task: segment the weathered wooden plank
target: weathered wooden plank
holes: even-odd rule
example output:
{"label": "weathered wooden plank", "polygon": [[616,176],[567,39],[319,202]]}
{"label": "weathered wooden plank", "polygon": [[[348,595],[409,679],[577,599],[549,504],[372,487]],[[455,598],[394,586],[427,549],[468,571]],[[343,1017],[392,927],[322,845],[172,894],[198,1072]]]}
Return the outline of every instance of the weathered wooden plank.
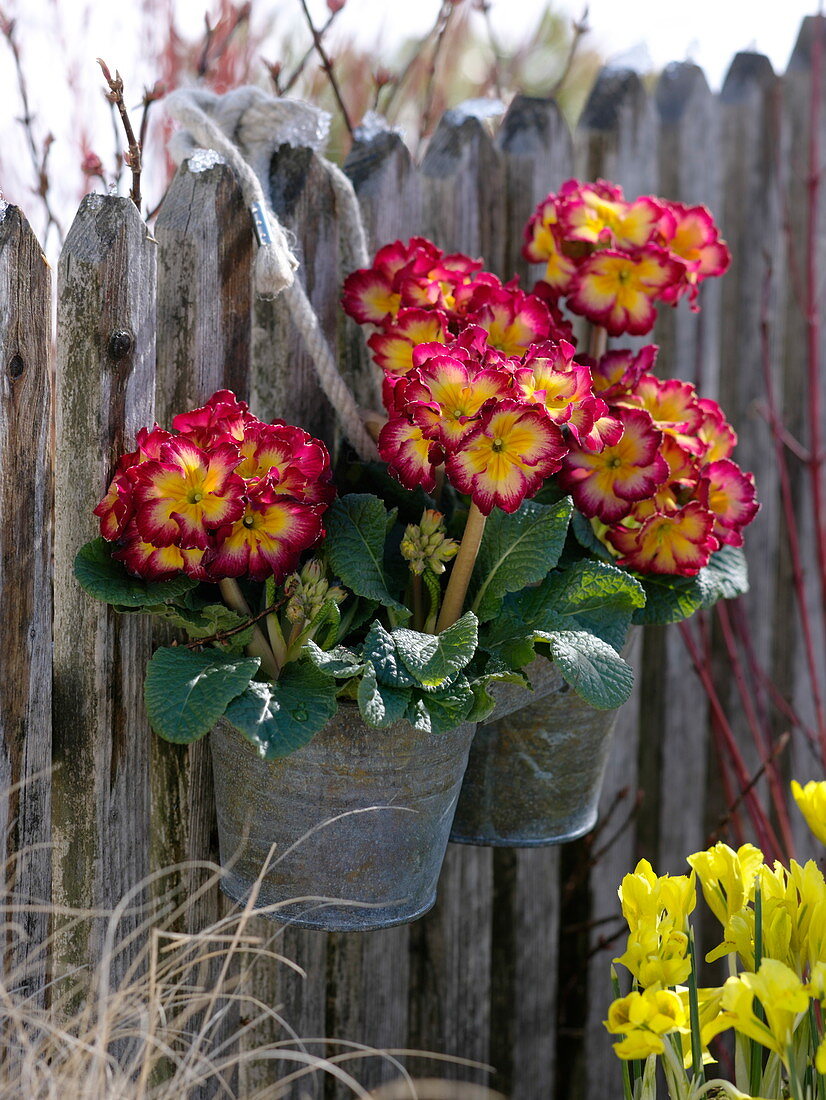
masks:
{"label": "weathered wooden plank", "polygon": [[531,849],[496,849],[493,853],[493,881],[494,899],[491,956],[491,1017],[490,1062],[497,1069],[492,1084],[514,1100],[530,1100],[537,1096],[554,1096],[556,1049],[560,898],[560,848],[551,847]]}
{"label": "weathered wooden plank", "polygon": [[504,266],[505,181],[502,160],[481,120],[462,114],[458,109],[445,112],[431,140],[421,165],[422,203],[422,233],[448,252],[460,251],[475,257],[484,257],[486,269],[500,274]]}
{"label": "weathered wooden plank", "polygon": [[164,424],[176,413],[202,404],[217,388],[228,388],[244,399],[249,397],[251,341],[250,313],[252,302],[251,271],[253,243],[252,221],[230,167],[220,162],[206,169],[197,167],[204,159],[194,161],[195,171],[186,160],[178,171],[164,199],[154,229],[159,247],[158,278],[158,310],[157,417]]}
{"label": "weathered wooden plank", "polygon": [[[333,1041],[328,1048],[329,1053],[343,1052],[346,1048],[336,1046],[335,1039],[358,1042],[377,1049],[402,1050],[406,1048],[408,1030],[409,928],[402,926],[357,935],[337,934],[329,936],[328,995],[328,1034]],[[373,1055],[349,1062],[347,1069],[366,1087],[372,1088],[399,1077],[398,1066],[388,1058]],[[345,1085],[328,1088],[327,1095],[343,1099],[353,1094]]]}
{"label": "weathered wooden plank", "polygon": [[[282,145],[273,154],[270,170],[270,196],[275,213],[293,237],[300,264],[298,275],[334,354],[339,356],[340,368],[362,404],[373,398],[372,379],[351,353],[338,355],[345,342],[345,320],[339,304],[343,277],[341,239],[344,231],[333,185],[321,157],[311,149]],[[262,416],[268,419],[279,417],[301,426],[336,450],[340,435],[331,405],[320,391],[316,372],[290,308],[288,293],[272,301],[256,300],[254,307],[253,353],[253,396]]]}
{"label": "weathered wooden plank", "polygon": [[[647,702],[642,717],[640,737],[649,750],[641,755],[641,781],[646,793],[640,825],[655,840],[656,866],[659,873],[683,873],[685,854],[703,846],[706,833],[705,792],[707,776],[708,706],[696,679],[687,673],[688,655],[676,628],[652,628],[647,632],[643,695]],[[716,216],[720,197],[720,161],[717,155],[697,157],[697,149],[716,150],[719,134],[719,110],[702,71],[695,64],[669,64],[658,81],[655,98],[658,117],[659,193],[664,199],[707,205]],[[720,280],[710,278],[701,290],[702,313],[693,313],[685,299],[675,308],[660,306],[653,339],[660,347],[656,372],[661,378],[679,378],[696,384],[702,396],[717,397],[719,369]],[[670,777],[676,770],[696,796],[684,804],[680,815],[674,813]]]}
{"label": "weathered wooden plank", "polygon": [[[411,928],[410,1047],[487,1062],[490,1048],[490,995],[493,865],[491,849],[450,844],[441,875],[437,907]],[[484,258],[486,268],[501,273],[504,256],[504,213],[505,179],[502,159],[480,119],[448,110],[431,139],[421,169],[423,198],[422,231],[442,248]],[[459,1067],[435,1065],[426,1071],[485,1083],[485,1075]]]}
{"label": "weathered wooden plank", "polygon": [[512,101],[496,136],[496,146],[501,152],[504,164],[506,190],[503,276],[519,275],[526,289],[541,275],[541,269],[526,262],[521,255],[524,227],[538,203],[573,174],[573,149],[571,132],[556,103],[548,99],[518,95]]}
{"label": "weathered wooden plank", "polygon": [[[553,1095],[556,1044],[556,956],[558,948],[560,901],[559,849],[533,850],[494,850],[491,979],[491,1037],[490,1060],[498,1072],[493,1082],[514,1100]],[[503,277],[519,274],[527,290],[543,274],[539,266],[527,264],[521,256],[525,225],[537,203],[573,174],[572,136],[554,101],[518,95],[512,102],[495,139],[502,156],[506,189]]]}
{"label": "weathered wooden plank", "polygon": [[352,183],[361,208],[369,247],[373,253],[383,245],[397,239],[405,239],[422,234],[421,215],[421,183],[416,166],[401,136],[391,130],[365,138],[355,140],[345,162],[344,169]]}
{"label": "weathered wooden plank", "polygon": [[589,181],[601,177],[622,186],[628,198],[655,191],[657,184],[657,127],[654,107],[639,76],[631,70],[608,68],[601,71],[589,97],[574,138],[577,176]]}
{"label": "weathered wooden plank", "polygon": [[[180,167],[166,195],[155,226],[158,249],[157,371],[155,405],[157,421],[168,428],[175,414],[199,406],[217,389],[229,388],[242,398],[248,398],[250,385],[252,223],[233,173],[223,162],[201,169],[197,159],[193,171],[188,160]],[[170,866],[186,860],[218,859],[214,833],[214,798],[208,745],[204,741],[185,748],[152,738],[153,867]],[[215,890],[201,898],[186,916],[189,928],[203,927],[218,918],[224,907]],[[194,879],[188,882],[187,894],[194,893]]]}
{"label": "weathered wooden plank", "polygon": [[[142,617],[119,616],[107,605],[94,603],[75,583],[71,566],[78,547],[97,533],[92,510],[103,494],[118,455],[133,446],[136,429],[152,421],[154,396],[156,247],[133,204],[125,198],[86,196],[66,239],[59,266],[56,393],[54,685],[54,761],[57,766],[53,782],[54,894],[56,903],[81,907],[112,905],[148,873],[149,802],[149,733],[142,702],[142,680],[150,649],[151,627]],[[59,966],[84,966],[101,956],[100,928],[83,925],[61,936]],[[121,954],[112,969],[114,981],[128,959]],[[133,914],[121,922],[127,930],[138,922]]]}
{"label": "weathered wooden plank", "polygon": [[[579,1010],[585,1021],[566,1020],[566,1030],[559,1038],[567,1044],[582,1042],[581,1055],[573,1064],[578,1086],[587,1096],[613,1095],[616,1090],[616,1060],[604,1038],[601,1024],[609,992],[608,971],[612,944],[605,950],[599,949],[601,937],[618,908],[616,888],[624,873],[635,864],[641,843],[647,846],[649,858],[656,859],[657,812],[651,811],[648,820],[634,820],[603,855],[588,879],[590,905],[577,900],[577,890],[567,899],[562,912],[563,944],[577,942],[567,930],[572,925],[593,927],[588,939],[593,954],[588,962],[585,1001]],[[600,72],[575,135],[576,175],[589,180],[601,177],[620,185],[629,199],[643,193],[656,193],[658,182],[658,122],[655,109],[639,77],[632,71],[609,69]],[[611,835],[631,805],[642,780],[639,761],[646,769],[653,746],[640,735],[641,722],[651,713],[646,693],[642,637],[635,638],[632,659],[636,675],[635,694],[623,708],[616,729],[601,802],[601,817],[626,792],[606,832]],[[647,777],[647,805],[656,804],[658,773]],[[639,346],[649,339],[624,337],[613,346]],[[575,1033],[584,1024],[583,1034]]]}
{"label": "weathered wooden plank", "polygon": [[51,445],[53,425],[51,361],[51,273],[39,244],[20,209],[0,203],[0,513],[5,518],[0,533],[0,605],[3,611],[0,632],[0,833],[6,888],[21,905],[21,911],[8,917],[22,929],[12,942],[5,980],[7,987],[18,987],[40,1004],[45,996],[48,959],[30,948],[47,940],[49,915],[33,911],[25,905],[48,903],[51,893],[50,819],[52,612],[51,571],[53,480]]}
{"label": "weathered wooden plank", "polygon": [[[646,751],[647,746],[638,746],[641,713],[648,704],[641,686],[643,632],[637,630],[627,659],[634,669],[636,681],[634,693],[620,710],[599,813],[603,819],[621,791],[625,792],[597,845],[603,852],[589,875],[590,910],[583,910],[588,915],[590,955],[585,959],[581,950],[574,966],[580,971],[587,969],[587,1000],[585,1018],[574,1023],[584,1027],[584,1041],[576,1075],[580,1095],[584,1097],[619,1097],[622,1088],[618,1060],[612,1051],[602,1023],[611,998],[610,963],[622,941],[611,938],[621,925],[609,919],[620,914],[617,888],[624,874],[633,868],[638,856],[646,855],[653,860],[655,852],[638,847],[633,818],[629,827],[620,832],[622,825],[633,810],[639,775],[636,751]],[[563,1041],[575,1043],[578,1036],[567,1033]],[[562,934],[566,933],[566,910],[564,906]],[[570,849],[576,859],[576,848]],[[609,840],[613,841],[606,852]]]}
{"label": "weathered wooden plank", "polygon": [[[778,81],[767,58],[757,54],[741,53],[734,58],[720,95],[720,158],[724,187],[718,221],[732,251],[732,266],[722,280],[722,312],[719,332],[721,369],[719,393],[723,408],[740,436],[734,457],[743,469],[754,472],[763,509],[745,534],[752,591],[742,601],[756,658],[768,669],[772,668],[774,619],[780,625],[788,615],[785,595],[776,605],[780,523],[778,472],[770,429],[765,416],[766,389],[763,376],[762,323],[767,323],[770,335],[770,369],[781,401],[783,388],[779,354],[782,343],[782,321],[778,308],[779,289],[785,278],[785,246],[783,234],[781,136]],[[741,702],[730,679],[722,688],[732,723],[750,771],[755,771],[760,763]],[[760,222],[759,247],[754,240],[755,218]]]}
{"label": "weathered wooden plank", "polygon": [[[440,1053],[487,1063],[490,1047],[491,1009],[490,1003],[492,910],[492,853],[490,849],[455,844],[449,845],[441,876],[437,903],[433,910],[410,928],[411,959],[410,968],[410,1049]],[[487,1073],[449,1063],[432,1063],[410,1058],[411,1073],[423,1076],[431,1075],[487,1083]]]}
{"label": "weathered wooden plank", "polygon": [[[785,425],[792,436],[809,445],[809,393],[806,314],[808,285],[807,256],[810,235],[809,194],[814,55],[819,33],[821,74],[816,137],[822,154],[826,139],[826,21],[816,16],[804,19],[782,85],[782,101],[784,144],[777,157],[787,168],[784,197],[789,265],[782,283],[774,276],[782,313],[782,409]],[[814,701],[806,660],[799,615],[790,610],[796,606],[784,522],[774,622],[774,666],[777,679],[811,727],[815,724]],[[806,603],[813,621],[815,657],[821,692],[826,693],[824,632],[826,628],[820,608],[811,485],[804,463],[786,451],[806,574]],[[822,765],[804,738],[794,738],[784,771],[802,781],[822,777]],[[826,224],[826,193],[821,170],[816,215],[818,228],[815,252],[816,299],[823,327],[823,281],[826,264],[823,229]],[[792,810],[791,819],[799,858],[817,857],[810,833],[798,813]],[[826,327],[821,328],[819,351],[822,364],[826,359]],[[821,367],[820,388],[821,410],[826,399],[826,380]]]}

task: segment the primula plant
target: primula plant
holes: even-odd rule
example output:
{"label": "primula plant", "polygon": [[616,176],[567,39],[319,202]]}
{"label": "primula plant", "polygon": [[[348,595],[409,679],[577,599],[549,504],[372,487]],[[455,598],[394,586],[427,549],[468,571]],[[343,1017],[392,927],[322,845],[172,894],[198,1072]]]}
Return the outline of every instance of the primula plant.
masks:
{"label": "primula plant", "polygon": [[[172,433],[157,426],[139,431],[136,450],[121,457],[108,491],[96,509],[102,535],[79,550],[75,564],[76,577],[91,595],[113,605],[118,612],[151,614],[188,634],[186,643],[159,647],[148,664],[145,693],[149,724],[165,739],[184,744],[204,735],[224,716],[267,757],[283,756],[306,744],[334,714],[342,699],[357,701],[367,722],[381,727],[406,716],[423,731],[452,728],[471,712],[486,680],[461,675],[476,653],[477,621],[471,612],[437,637],[404,626],[414,614],[402,602],[406,580],[395,594],[385,561],[385,539],[396,517],[378,500],[351,496],[337,502],[325,445],[300,429],[280,422],[262,423],[230,391],[219,391],[201,408],[174,417]],[[400,572],[408,562],[417,580],[442,573],[457,548],[444,534],[440,514],[427,512],[387,552]]]}
{"label": "primula plant", "polygon": [[[615,996],[604,1025],[618,1039],[613,1050],[622,1061],[624,1100],[657,1100],[657,1062],[661,1065],[670,1100],[699,1100],[703,1097],[734,1100],[823,1100],[826,1096],[826,1042],[823,1013],[826,1008],[826,882],[816,863],[767,866],[759,849],[747,843],[736,851],[721,843],[688,857],[690,876],[657,876],[645,859],[624,879],[618,892],[629,931],[625,953],[613,961],[630,973],[632,989],[622,997],[617,971],[612,971]],[[694,934],[689,919],[695,907],[698,880],[706,903],[720,925],[723,940],[706,955],[707,961],[728,958],[729,976],[721,987],[698,988]],[[826,782],[810,782],[804,787],[793,781],[793,794],[815,836],[822,842],[826,836]],[[709,1046],[723,1042],[726,1032],[733,1032],[733,1072],[722,1077]]]}
{"label": "primula plant", "polygon": [[[558,196],[548,196],[527,228],[527,258],[548,260],[547,276],[530,293],[483,270],[481,262],[460,254],[447,255],[423,237],[380,248],[370,268],[354,272],[345,280],[343,306],[356,321],[372,329],[367,342],[382,373],[386,420],[376,436],[389,475],[445,513],[449,533],[459,544],[445,590],[429,572],[414,578],[417,628],[444,630],[467,608],[480,620],[479,647],[489,674],[513,674],[540,653],[553,658],[576,691],[599,707],[617,706],[630,692],[631,675],[619,656],[630,622],[672,622],[746,588],[741,531],[757,512],[753,480],[731,461],[736,435],[715,402],[701,398],[688,383],[659,380],[653,372],[658,348],[605,350],[608,334],[651,330],[655,299],[673,304],[686,293],[694,304],[701,279],[724,271],[729,255],[707,211],[648,198],[628,204],[613,185],[567,183]],[[563,304],[577,310],[574,287],[607,286],[606,275],[584,261],[597,256],[630,265],[618,274],[617,308],[592,312],[594,355],[578,354]],[[634,324],[617,326],[617,309]],[[568,274],[551,275],[556,260]]]}

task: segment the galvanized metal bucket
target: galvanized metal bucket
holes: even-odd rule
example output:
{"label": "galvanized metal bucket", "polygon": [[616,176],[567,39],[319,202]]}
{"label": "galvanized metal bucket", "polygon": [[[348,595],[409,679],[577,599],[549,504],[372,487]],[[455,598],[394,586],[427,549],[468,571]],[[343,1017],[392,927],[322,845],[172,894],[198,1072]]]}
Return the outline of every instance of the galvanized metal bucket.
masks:
{"label": "galvanized metal bucket", "polygon": [[536,673],[541,689],[533,695],[520,688],[525,705],[497,717],[498,707],[489,720],[477,727],[450,838],[454,842],[491,846],[531,847],[558,844],[574,840],[591,830],[596,822],[600,793],[617,711],[598,710],[579,698],[545,658],[546,670]]}
{"label": "galvanized metal bucket", "polygon": [[[228,869],[221,886],[234,900],[245,902],[257,880],[260,884],[255,907],[279,906],[267,915],[306,927],[334,931],[364,931],[412,921],[431,909],[475,725],[466,723],[445,734],[424,734],[403,721],[381,730],[366,726],[355,705],[343,704],[333,719],[305,747],[284,758],[265,762],[251,743],[223,719],[210,734],[214,773],[221,862]],[[270,864],[262,872],[273,844],[275,848]]]}

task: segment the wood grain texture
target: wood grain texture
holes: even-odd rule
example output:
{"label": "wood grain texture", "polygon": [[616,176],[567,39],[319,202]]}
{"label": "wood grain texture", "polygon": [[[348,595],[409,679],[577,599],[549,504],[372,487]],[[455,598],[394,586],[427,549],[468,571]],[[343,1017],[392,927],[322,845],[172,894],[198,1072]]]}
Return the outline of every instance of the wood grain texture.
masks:
{"label": "wood grain texture", "polygon": [[[775,329],[782,325],[780,349],[783,423],[792,436],[809,446],[809,385],[807,379],[807,334],[806,330],[807,252],[810,234],[807,183],[810,172],[811,113],[813,89],[813,52],[819,28],[822,55],[826,60],[826,22],[811,16],[804,19],[782,84],[783,144],[777,156],[786,167],[783,214],[787,225],[787,265],[784,276],[773,279],[779,317],[773,315]],[[814,704],[791,576],[791,566],[783,520],[773,627],[775,673],[806,721],[814,725]],[[797,522],[806,563],[806,601],[814,621],[815,664],[818,670],[826,669],[826,623],[817,611],[820,601],[815,560],[811,485],[805,464],[787,450]],[[824,771],[813,750],[803,739],[795,739],[784,765],[787,777],[821,777]],[[826,223],[826,193],[821,172],[820,192],[816,210],[818,228],[815,257],[819,299],[822,303],[823,274],[826,270],[824,227]],[[791,813],[798,858],[818,858],[820,853],[800,815]],[[826,91],[822,77],[818,135],[822,155],[826,135]],[[820,391],[821,409],[826,398],[826,380],[821,367]],[[826,362],[826,333],[821,329],[820,358]],[[821,690],[826,692],[826,679],[820,671]],[[775,330],[774,348],[779,344]]]}
{"label": "wood grain texture", "polygon": [[164,199],[154,229],[159,249],[158,274],[158,419],[165,425],[175,413],[200,406],[216,389],[229,388],[243,399],[248,399],[250,380],[253,230],[251,218],[231,169],[222,163],[204,171],[190,172],[187,160],[179,168]]}
{"label": "wood grain texture", "polygon": [[517,273],[526,289],[543,275],[541,266],[527,263],[521,256],[524,228],[537,204],[573,175],[573,145],[571,132],[556,103],[547,99],[519,95],[513,99],[497,133],[495,143],[503,158],[506,191],[503,269],[499,274],[506,279]]}
{"label": "wood grain texture", "polygon": [[[301,264],[297,273],[333,351],[337,352],[343,322],[340,307],[339,229],[334,190],[318,155],[309,149],[281,145],[273,155],[270,170],[270,198],[278,218],[294,238],[294,250]],[[316,373],[284,297],[269,301],[257,299],[254,304],[253,361],[253,393],[258,414],[267,420],[278,417],[299,425],[334,449],[338,440],[334,410],[320,392]]]}
{"label": "wood grain texture", "polygon": [[[618,1086],[616,1059],[604,1039],[601,1023],[610,993],[608,971],[614,944],[599,948],[607,929],[617,929],[608,920],[618,914],[617,884],[641,854],[656,861],[659,791],[659,758],[662,728],[657,722],[657,710],[647,691],[645,660],[651,652],[637,636],[631,660],[636,672],[634,694],[621,710],[605,780],[599,816],[604,820],[612,804],[616,811],[598,843],[603,846],[629,811],[637,790],[645,783],[645,800],[639,814],[604,853],[590,874],[589,883],[590,907],[576,905],[576,893],[569,901],[570,917],[563,911],[563,925],[596,922],[588,939],[593,953],[587,965],[587,991],[584,1007],[584,1033],[580,1036],[565,1033],[569,1042],[582,1042],[581,1059],[573,1063],[575,1085],[591,1096],[613,1095]],[[584,179],[604,178],[619,184],[630,199],[642,193],[658,193],[658,123],[655,107],[638,76],[628,70],[602,70],[588,101],[575,136],[575,160]],[[650,342],[650,338],[621,338],[610,346],[637,347]]]}
{"label": "wood grain texture", "polygon": [[[0,217],[0,512],[4,519],[0,532],[0,833],[3,842],[2,859],[11,902],[43,904],[51,897],[51,856],[46,846],[50,840],[52,620],[51,564],[53,483],[52,444],[53,426],[51,312],[51,273],[39,244],[21,211],[10,205]],[[23,908],[8,917],[21,931],[10,937],[10,954],[6,960],[6,984],[19,987],[41,1005],[45,996],[47,961],[29,946],[43,942],[48,932],[48,915]]]}
{"label": "wood grain texture", "polygon": [[388,131],[367,140],[355,140],[343,168],[351,181],[361,206],[368,245],[372,252],[395,239],[405,240],[412,236],[421,235],[421,182],[418,170],[401,135]]}
{"label": "wood grain texture", "polygon": [[[740,439],[734,458],[743,469],[753,471],[763,508],[748,530],[750,591],[742,600],[756,657],[764,667],[771,670],[774,658],[773,619],[787,614],[786,597],[775,605],[781,519],[778,492],[778,473],[770,428],[762,411],[766,398],[762,364],[761,325],[764,319],[770,328],[771,372],[781,402],[784,384],[781,372],[782,322],[778,306],[779,292],[786,278],[782,204],[783,170],[779,154],[781,135],[779,83],[766,57],[742,52],[735,57],[723,85],[719,105],[721,115],[720,154],[724,185],[718,221],[733,253],[732,266],[722,281],[722,311],[719,332],[721,368],[720,400]],[[750,772],[760,765],[741,702],[730,682],[723,686],[723,695]],[[755,249],[753,229],[755,217],[760,219],[760,247]],[[754,363],[753,369],[742,369],[744,363]]]}
{"label": "wood grain texture", "polygon": [[422,233],[448,252],[461,251],[473,257],[484,257],[486,269],[499,273],[504,267],[505,186],[502,160],[481,120],[448,111],[443,117],[431,139],[421,165],[422,203]]}
{"label": "wood grain texture", "polygon": [[[72,562],[79,547],[98,532],[92,509],[102,497],[118,456],[133,446],[136,430],[153,419],[155,358],[155,283],[156,247],[132,202],[126,199],[93,195],[85,197],[64,244],[58,272],[54,577],[54,763],[53,800],[55,901],[65,906],[111,906],[143,879],[149,869],[149,734],[142,703],[142,679],[150,650],[151,626],[142,616],[118,616],[110,606],[93,602],[73,579]],[[100,957],[100,928],[83,925],[62,936],[60,966],[69,968]],[[112,333],[129,334],[129,350],[123,355],[113,354]],[[115,980],[129,959],[121,954],[112,969]],[[124,918],[125,930],[136,924],[137,915]]]}

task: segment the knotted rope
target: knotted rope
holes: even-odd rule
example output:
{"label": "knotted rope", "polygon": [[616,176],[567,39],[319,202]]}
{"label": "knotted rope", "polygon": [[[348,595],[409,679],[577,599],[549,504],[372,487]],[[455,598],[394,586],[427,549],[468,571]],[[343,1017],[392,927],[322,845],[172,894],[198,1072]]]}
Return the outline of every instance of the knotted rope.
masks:
{"label": "knotted rope", "polygon": [[[270,206],[265,187],[273,151],[283,143],[306,145],[318,151],[326,137],[326,114],[306,103],[273,98],[257,87],[243,86],[220,97],[203,89],[180,89],[170,94],[165,101],[168,111],[184,127],[170,141],[170,151],[178,164],[199,148],[217,150],[236,174],[245,202],[250,208],[259,245],[254,267],[254,287],[259,297],[272,298],[282,294],[310,355],[321,386],[336,413],[346,437],[361,459],[376,459],[377,449],[363,422],[353,394],[342,377],[317,316],[295,272],[299,266],[285,230]],[[349,269],[369,266],[367,246],[357,198],[347,177],[334,165],[320,157],[331,182],[341,218],[343,260]]]}

